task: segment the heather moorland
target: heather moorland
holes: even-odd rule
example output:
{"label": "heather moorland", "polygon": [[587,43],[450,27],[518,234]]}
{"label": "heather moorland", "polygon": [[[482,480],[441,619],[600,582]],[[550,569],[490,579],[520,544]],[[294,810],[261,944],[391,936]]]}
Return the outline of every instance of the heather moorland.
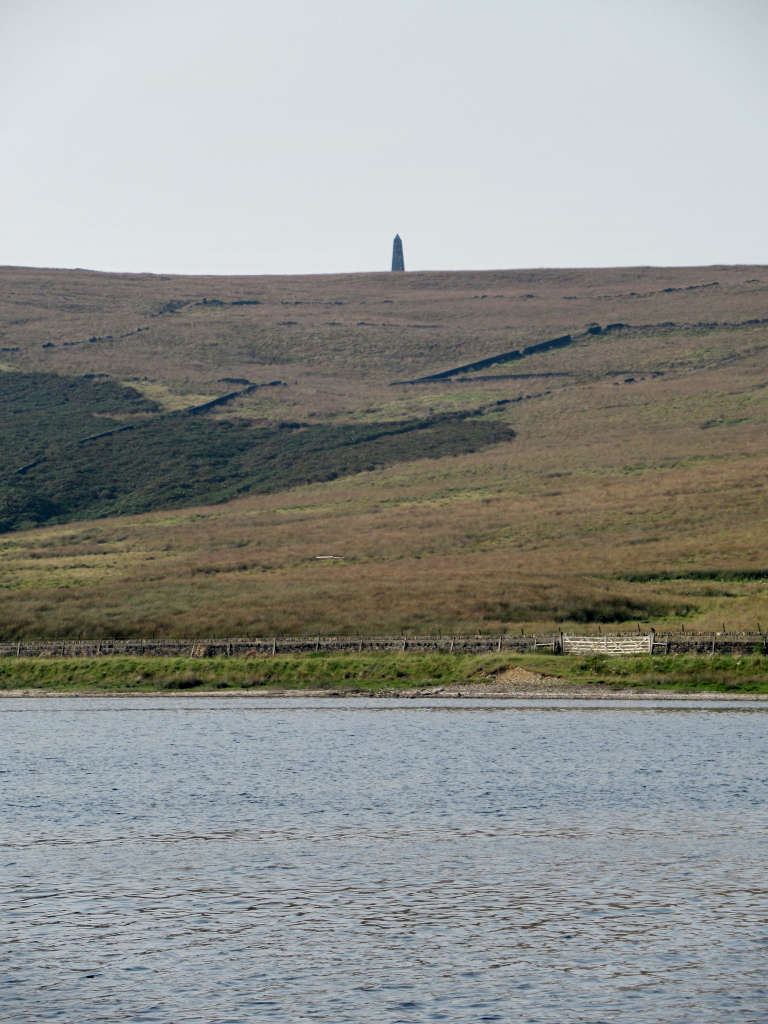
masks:
{"label": "heather moorland", "polygon": [[686,628],[754,628],[768,624],[765,542],[768,351],[768,271],[761,266],[213,278],[2,268],[0,274],[0,633],[3,637],[509,631],[541,628],[685,624]]}

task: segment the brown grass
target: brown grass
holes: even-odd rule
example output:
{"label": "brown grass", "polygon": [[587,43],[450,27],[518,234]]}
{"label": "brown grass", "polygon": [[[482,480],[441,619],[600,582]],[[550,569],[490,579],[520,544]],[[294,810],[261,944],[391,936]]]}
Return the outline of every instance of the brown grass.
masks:
{"label": "brown grass", "polygon": [[[420,461],[276,495],[241,499],[227,505],[63,526],[0,537],[0,632],[7,635],[175,634],[533,629],[576,623],[614,607],[660,625],[682,621],[694,628],[768,625],[768,583],[675,579],[635,584],[622,576],[639,571],[768,568],[765,538],[768,333],[765,325],[709,328],[701,322],[736,323],[766,315],[768,269],[758,267],[334,276],[295,278],[175,278],[6,269],[0,272],[0,345],[2,362],[15,368],[113,374],[174,408],[229,390],[225,378],[286,379],[287,389],[265,389],[216,414],[252,418],[387,419],[510,400],[496,412],[517,431],[514,442],[459,457]],[[594,323],[676,324],[672,327],[615,332],[475,375],[494,378],[392,388],[390,381],[443,369]],[[261,306],[190,307],[155,316],[170,300],[198,302],[203,296],[225,300],[260,298]],[[121,340],[86,342],[88,337],[124,333],[144,324],[151,328]],[[343,562],[317,561],[327,553],[342,554]]]}

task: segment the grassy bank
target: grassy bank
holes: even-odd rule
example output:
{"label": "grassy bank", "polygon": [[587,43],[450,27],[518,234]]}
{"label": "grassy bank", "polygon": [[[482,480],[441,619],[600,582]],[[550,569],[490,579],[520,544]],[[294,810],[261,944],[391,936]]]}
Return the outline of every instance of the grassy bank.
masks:
{"label": "grassy bank", "polygon": [[673,690],[681,692],[692,692],[696,691],[746,693],[768,693],[768,657],[761,655],[738,657],[723,655],[712,657],[674,655],[665,657],[655,656],[612,658],[598,655],[585,658],[567,657],[545,660],[555,662],[564,661],[570,663],[565,673],[570,682],[591,685],[598,684],[621,688],[640,688]]}
{"label": "grassy bank", "polygon": [[158,690],[233,689],[293,689],[375,692],[406,689],[416,686],[455,686],[471,682],[477,684],[494,678],[493,674],[510,660],[491,656],[400,655],[342,655],[311,654],[253,658],[118,657],[110,658],[60,658],[0,659],[0,689],[33,688],[62,691],[142,692]]}
{"label": "grassy bank", "polygon": [[404,654],[331,655],[319,654],[250,658],[80,658],[0,659],[0,691],[39,690],[54,693],[129,693],[243,689],[267,692],[271,690],[320,690],[337,693],[383,694],[439,685],[451,690],[469,687],[497,691],[505,685],[505,674],[516,667],[546,676],[556,676],[564,689],[598,687],[651,689],[696,692],[768,693],[768,657],[656,657],[614,658],[573,656]]}

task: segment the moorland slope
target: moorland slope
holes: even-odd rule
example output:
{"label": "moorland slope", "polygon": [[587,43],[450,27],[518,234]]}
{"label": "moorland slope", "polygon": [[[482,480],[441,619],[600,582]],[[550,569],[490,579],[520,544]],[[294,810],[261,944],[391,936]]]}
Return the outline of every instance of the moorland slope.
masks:
{"label": "moorland slope", "polygon": [[765,541],[768,344],[768,268],[734,266],[220,278],[0,268],[0,633],[5,636],[80,635],[501,630],[587,623],[682,622],[706,628],[768,624]]}

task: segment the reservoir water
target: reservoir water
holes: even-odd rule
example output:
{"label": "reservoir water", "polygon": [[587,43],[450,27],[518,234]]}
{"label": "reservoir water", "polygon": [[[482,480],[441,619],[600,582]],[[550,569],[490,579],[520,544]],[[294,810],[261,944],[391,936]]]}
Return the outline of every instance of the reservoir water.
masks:
{"label": "reservoir water", "polygon": [[0,704],[0,887],[0,1021],[17,1022],[346,1022],[529,1022],[533,1023],[768,1022],[768,705],[750,704],[324,700],[151,698],[3,700]]}

